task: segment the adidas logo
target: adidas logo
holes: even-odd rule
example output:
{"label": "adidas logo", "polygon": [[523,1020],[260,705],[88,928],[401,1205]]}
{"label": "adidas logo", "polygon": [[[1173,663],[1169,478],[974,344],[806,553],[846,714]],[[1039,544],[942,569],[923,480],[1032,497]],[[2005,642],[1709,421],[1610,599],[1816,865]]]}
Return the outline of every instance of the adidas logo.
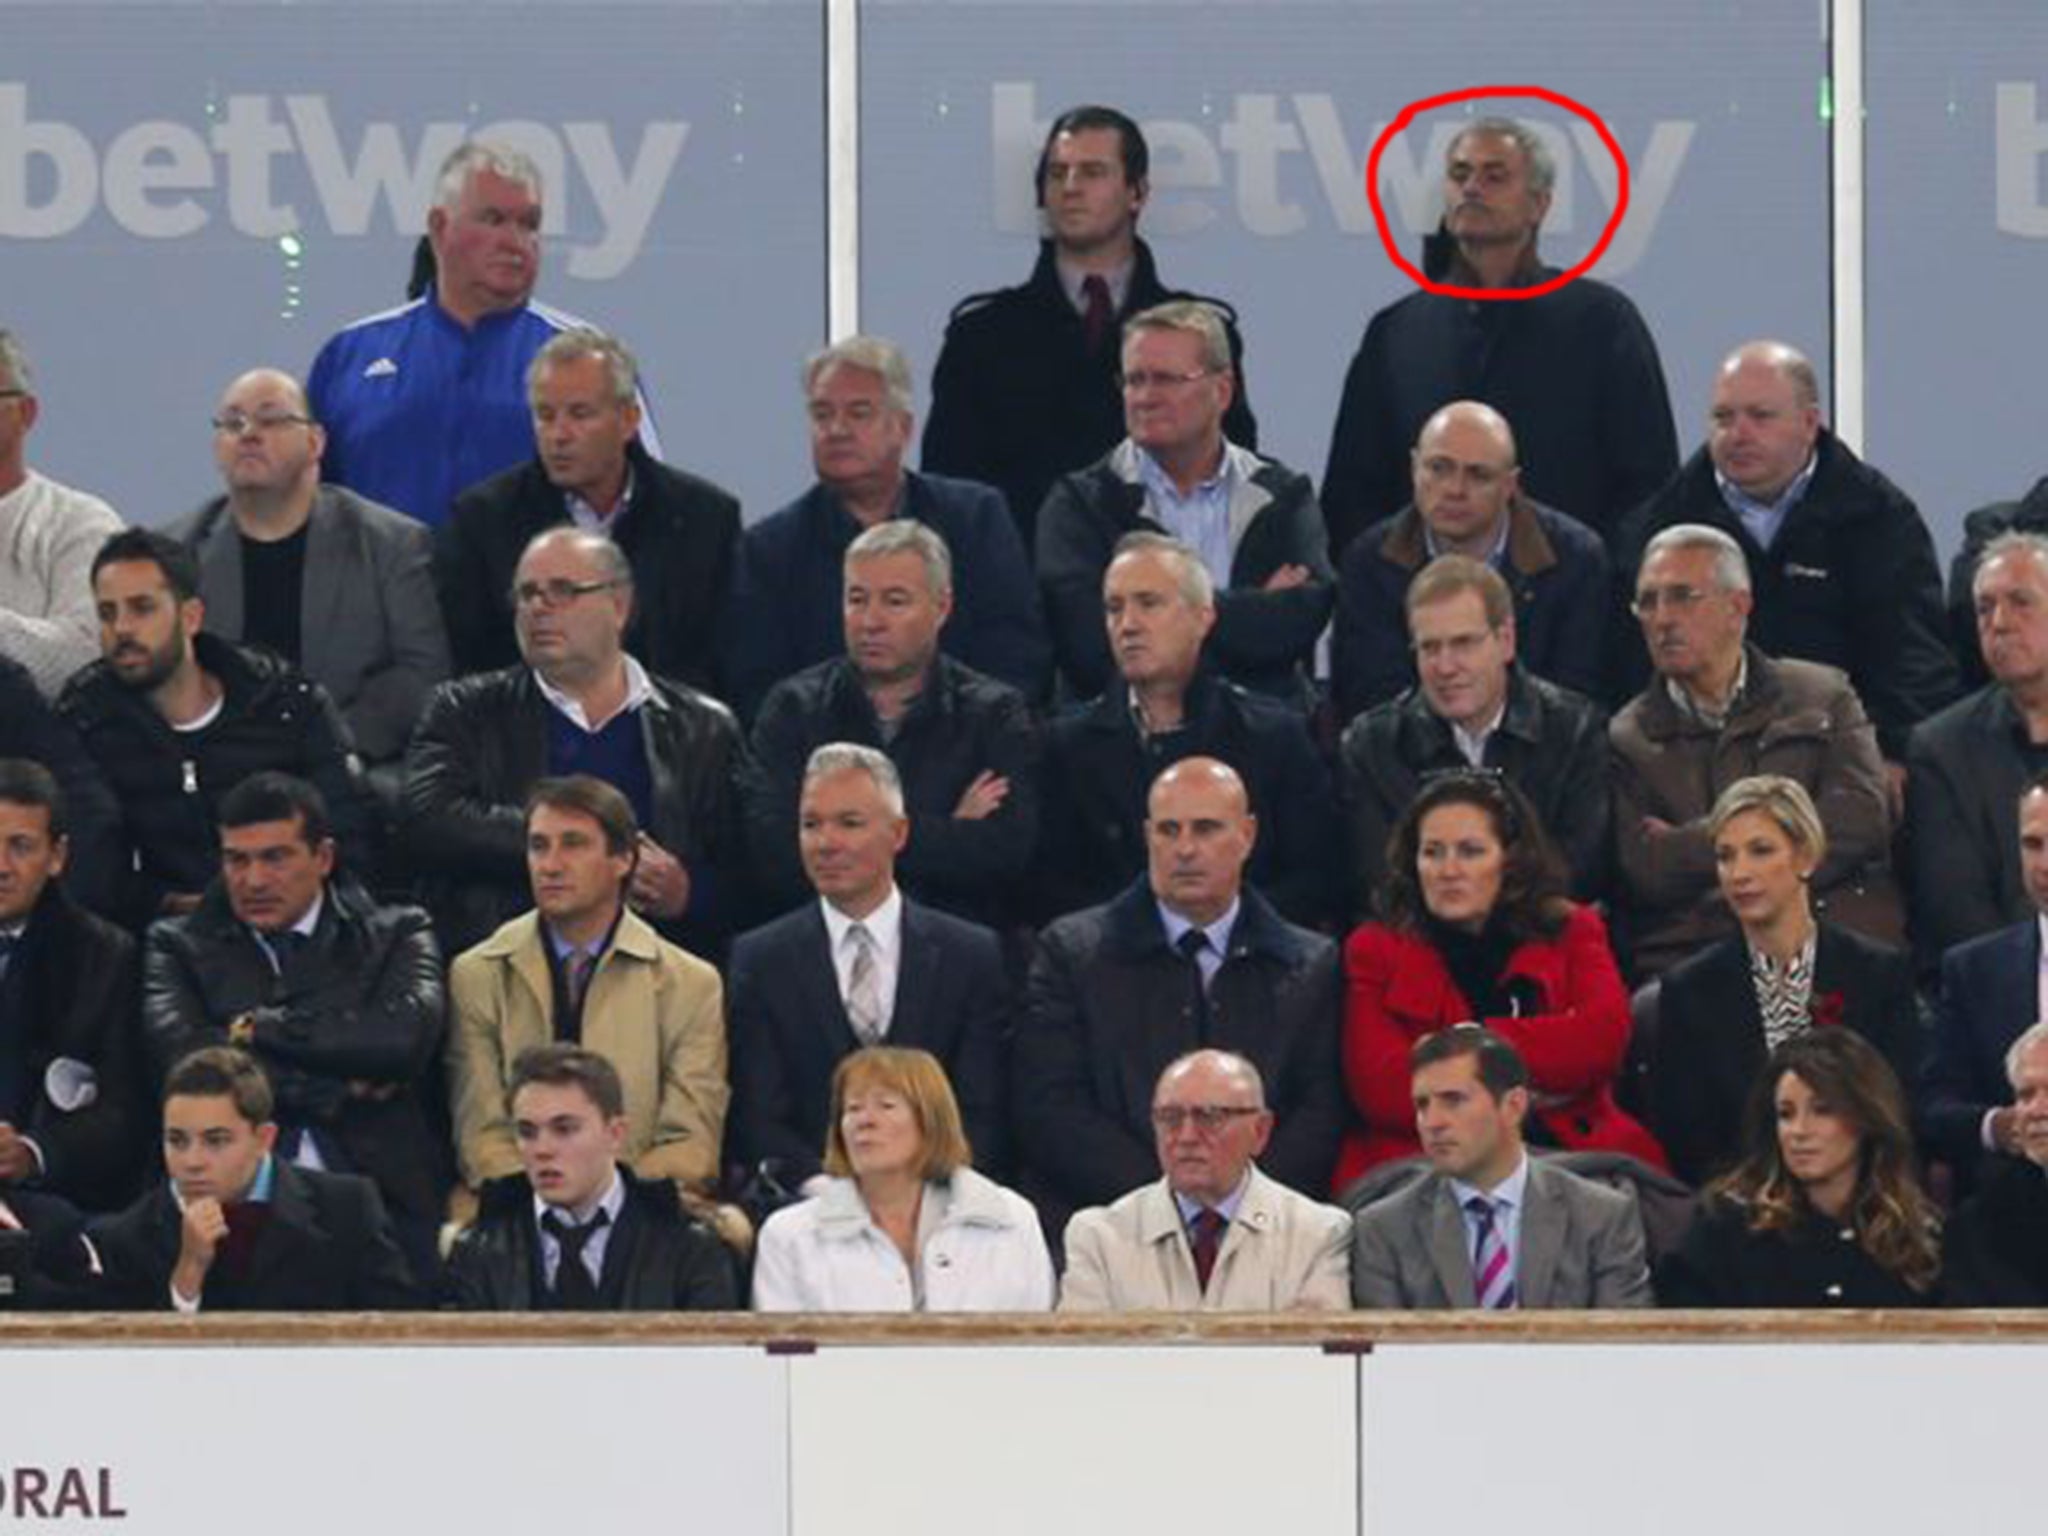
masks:
{"label": "adidas logo", "polygon": [[364,368],[362,378],[375,378],[395,375],[398,371],[396,363],[388,357],[381,357]]}

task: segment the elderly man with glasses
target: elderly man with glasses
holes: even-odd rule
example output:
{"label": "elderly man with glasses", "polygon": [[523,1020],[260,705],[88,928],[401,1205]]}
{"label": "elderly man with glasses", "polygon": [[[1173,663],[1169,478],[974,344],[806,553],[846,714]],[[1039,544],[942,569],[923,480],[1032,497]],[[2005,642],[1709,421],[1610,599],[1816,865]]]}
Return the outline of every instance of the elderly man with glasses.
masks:
{"label": "elderly man with glasses", "polygon": [[628,897],[633,908],[686,948],[718,954],[743,904],[738,891],[740,832],[735,784],[744,749],[737,722],[723,704],[680,683],[654,676],[622,647],[636,598],[632,568],[620,548],[603,534],[565,524],[531,540],[517,566],[510,596],[522,664],[448,682],[431,699],[408,756],[405,797],[409,849],[430,880],[431,899],[447,950],[464,949],[529,905],[523,802],[541,778],[585,772],[612,784],[627,797],[643,830]]}
{"label": "elderly man with glasses", "polygon": [[1736,931],[1736,923],[1718,889],[1708,814],[1721,791],[1738,778],[1773,772],[1796,779],[1811,794],[1827,834],[1827,857],[1811,877],[1817,903],[1835,922],[1884,943],[1899,944],[1903,933],[1902,903],[1888,863],[1893,822],[1890,795],[1874,728],[1846,675],[1819,663],[1771,657],[1745,639],[1753,600],[1747,562],[1734,538],[1713,526],[1680,524],[1651,538],[1637,575],[1633,603],[1656,676],[1614,717],[1609,730],[1618,857],[1617,926],[1629,943],[1637,980],[1656,975],[1693,950]]}

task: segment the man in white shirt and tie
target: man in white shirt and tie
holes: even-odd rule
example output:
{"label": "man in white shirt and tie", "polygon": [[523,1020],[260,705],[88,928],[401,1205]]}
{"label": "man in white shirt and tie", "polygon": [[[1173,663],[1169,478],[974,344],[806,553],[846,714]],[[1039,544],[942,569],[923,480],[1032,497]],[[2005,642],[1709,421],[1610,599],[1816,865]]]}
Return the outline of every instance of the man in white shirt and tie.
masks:
{"label": "man in white shirt and tie", "polygon": [[1409,1054],[1418,1130],[1431,1169],[1389,1197],[1365,1206],[1357,1217],[1352,1264],[1353,1297],[1359,1307],[1389,1309],[1635,1308],[1652,1305],[1641,1220],[1630,1196],[1529,1157],[1521,1133],[1530,1102],[1527,1066],[1509,1042],[1477,1025],[1461,1025],[1423,1037]]}
{"label": "man in white shirt and tie", "polygon": [[800,862],[817,899],[735,941],[728,976],[734,1095],[731,1152],[749,1171],[794,1192],[820,1176],[833,1071],[842,1056],[862,1046],[883,1043],[927,1049],[943,1064],[953,1085],[979,1170],[1001,1169],[1006,1138],[1001,1043],[1007,1029],[1009,989],[996,933],[904,897],[894,874],[909,828],[899,773],[888,755],[870,746],[835,741],[816,748],[807,759],[800,792],[797,837]]}

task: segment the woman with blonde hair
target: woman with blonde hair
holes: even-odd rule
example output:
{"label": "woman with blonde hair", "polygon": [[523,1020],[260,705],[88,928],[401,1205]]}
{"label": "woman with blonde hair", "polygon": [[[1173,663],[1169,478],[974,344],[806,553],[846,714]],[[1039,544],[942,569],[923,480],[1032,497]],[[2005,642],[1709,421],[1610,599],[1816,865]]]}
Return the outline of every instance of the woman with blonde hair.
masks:
{"label": "woman with blonde hair", "polygon": [[1939,1223],[1935,1208],[1919,1184],[1903,1091],[1883,1057],[1860,1036],[1843,1028],[1797,1034],[1772,1050],[1750,1100],[1742,1160],[1711,1188],[1689,1234],[1656,1275],[1660,1302],[1672,1307],[1913,1307],[1931,1305],[1940,1270]]}
{"label": "woman with blonde hair", "polygon": [[1720,892],[1740,926],[1737,936],[1715,943],[1671,969],[1661,981],[1649,1089],[1653,1126],[1681,1177],[1699,1184],[1724,1170],[1738,1152],[1742,1111],[1752,1083],[1771,1048],[1812,1029],[1846,1028],[1866,1038],[1883,1054],[1902,1083],[1918,1071],[1920,1028],[1909,956],[1837,926],[1816,910],[1811,881],[1826,854],[1827,838],[1812,799],[1798,781],[1773,774],[1739,779],[1722,793],[1707,818]]}
{"label": "woman with blonde hair", "polygon": [[1052,1266],[1036,1212],[1027,1200],[974,1171],[959,1109],[943,1068],[929,1052],[879,1045],[843,1057],[834,1074],[824,1161],[827,1184],[817,1195],[772,1215],[761,1229],[753,1283],[753,1306],[760,1311],[871,1312],[1043,1311],[1055,1299]]}

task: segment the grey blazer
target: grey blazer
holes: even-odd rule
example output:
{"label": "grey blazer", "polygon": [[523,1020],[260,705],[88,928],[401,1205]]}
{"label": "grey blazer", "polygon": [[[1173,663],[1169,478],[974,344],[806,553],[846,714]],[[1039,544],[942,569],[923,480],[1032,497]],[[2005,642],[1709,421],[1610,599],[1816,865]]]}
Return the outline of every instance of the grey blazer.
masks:
{"label": "grey blazer", "polygon": [[[301,670],[325,687],[343,713],[362,758],[373,763],[401,758],[430,690],[451,674],[449,646],[432,578],[430,532],[417,521],[338,486],[321,485],[310,516],[301,601]],[[201,564],[201,593],[207,605],[206,629],[228,639],[241,641],[245,614],[240,537],[222,496],[168,530],[195,551]]]}
{"label": "grey blazer", "polygon": [[[1531,1309],[1645,1308],[1653,1305],[1642,1225],[1631,1197],[1531,1157],[1514,1274],[1520,1307]],[[1353,1242],[1352,1285],[1356,1305],[1373,1309],[1471,1308],[1476,1306],[1466,1222],[1445,1175],[1433,1172],[1357,1214]]]}

